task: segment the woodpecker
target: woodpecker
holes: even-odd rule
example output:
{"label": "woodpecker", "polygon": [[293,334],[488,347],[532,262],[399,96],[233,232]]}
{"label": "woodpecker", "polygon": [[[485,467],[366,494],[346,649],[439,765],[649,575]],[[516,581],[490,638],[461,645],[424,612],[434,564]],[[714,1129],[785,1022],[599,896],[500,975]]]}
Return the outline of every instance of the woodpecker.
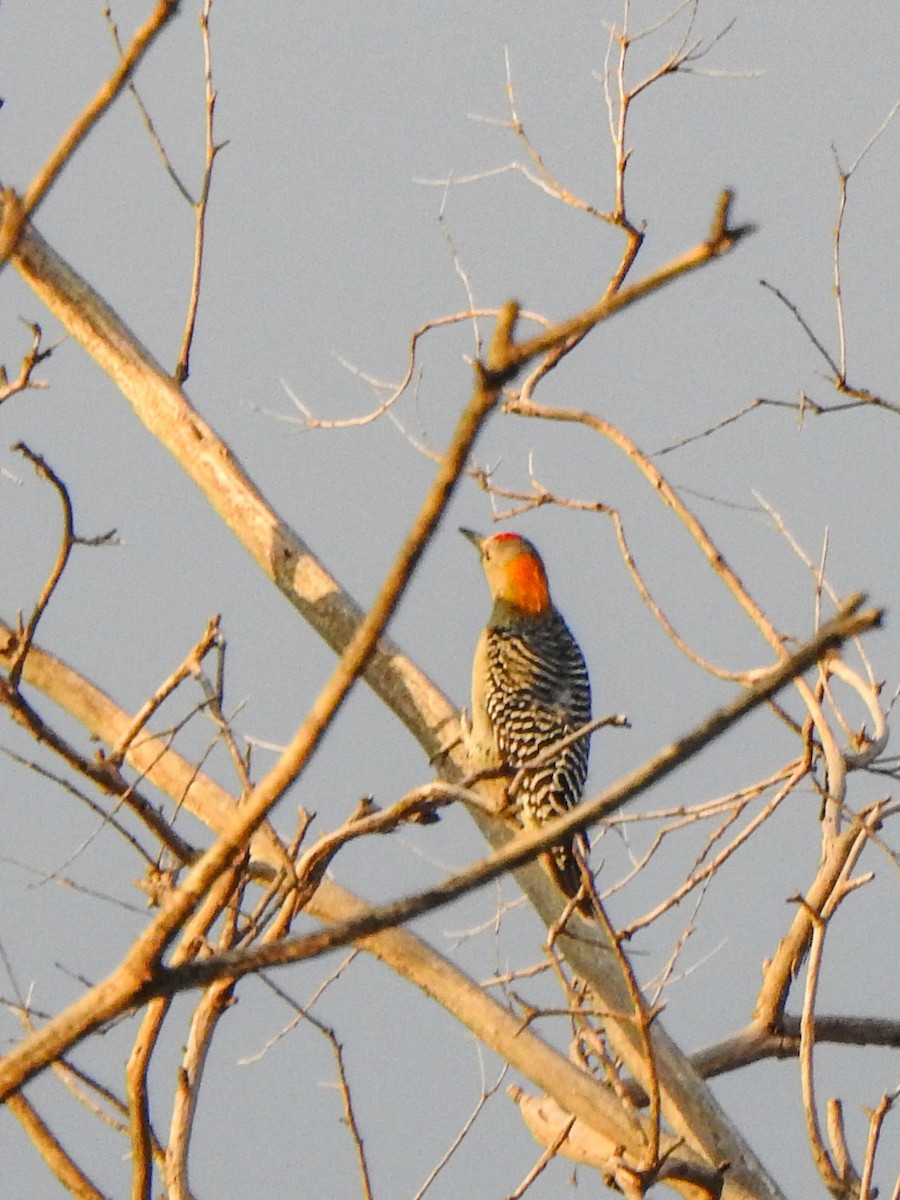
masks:
{"label": "woodpecker", "polygon": [[[527,539],[507,531],[486,537],[462,528],[460,532],[478,548],[494,604],[488,622],[478,641],[473,664],[471,725],[463,728],[469,752],[482,766],[508,769],[513,774],[526,767],[557,742],[588,723],[592,717],[590,684],[584,657],[566,623],[551,601],[545,567],[537,550]],[[537,827],[580,802],[588,769],[589,740],[586,736],[566,746],[545,763],[523,773],[521,785],[512,800],[523,827]],[[574,898],[585,879],[578,860],[587,863],[587,836],[579,835],[569,844],[556,847],[547,855],[548,865],[565,894]],[[578,904],[582,911],[591,912],[591,898],[585,895]]]}

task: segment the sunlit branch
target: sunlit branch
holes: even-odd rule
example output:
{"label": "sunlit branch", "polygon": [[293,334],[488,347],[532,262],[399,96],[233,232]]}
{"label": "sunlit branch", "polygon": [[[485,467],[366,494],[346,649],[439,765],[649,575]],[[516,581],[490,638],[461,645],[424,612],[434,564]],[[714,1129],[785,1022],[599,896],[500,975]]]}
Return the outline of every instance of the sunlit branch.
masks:
{"label": "sunlit branch", "polygon": [[98,1189],[67,1152],[37,1110],[26,1097],[19,1093],[6,1098],[5,1104],[23,1128],[32,1144],[61,1185],[81,1200],[107,1200],[106,1196]]}

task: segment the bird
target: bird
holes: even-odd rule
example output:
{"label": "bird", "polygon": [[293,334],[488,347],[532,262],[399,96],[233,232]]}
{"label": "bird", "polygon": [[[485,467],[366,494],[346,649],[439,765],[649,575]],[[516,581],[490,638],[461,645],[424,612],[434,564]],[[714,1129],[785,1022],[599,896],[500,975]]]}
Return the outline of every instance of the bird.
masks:
{"label": "bird", "polygon": [[[556,743],[591,722],[591,688],[584,656],[569,628],[552,601],[544,562],[532,542],[513,532],[501,532],[487,537],[462,527],[460,531],[479,551],[493,602],[489,619],[477,642],[472,671],[471,721],[464,720],[463,734],[470,757],[482,768],[502,769],[514,775],[521,770],[521,784],[512,800],[515,814],[524,828],[536,828],[580,802],[588,770],[590,743],[588,736],[573,741],[530,770],[529,766]],[[552,849],[545,858],[560,888],[570,898],[579,897],[577,907],[584,913],[592,911],[591,895],[583,889],[589,845],[584,833]]]}

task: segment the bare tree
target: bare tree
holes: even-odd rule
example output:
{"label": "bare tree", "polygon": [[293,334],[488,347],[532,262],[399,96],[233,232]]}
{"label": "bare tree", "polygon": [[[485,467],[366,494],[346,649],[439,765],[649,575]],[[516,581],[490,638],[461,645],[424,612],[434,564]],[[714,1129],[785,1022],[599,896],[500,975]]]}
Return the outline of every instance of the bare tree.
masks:
{"label": "bare tree", "polygon": [[[632,111],[661,82],[699,71],[720,42],[696,34],[697,4],[687,4],[654,29],[632,30],[628,3],[610,33],[602,84],[614,163],[609,207],[584,199],[556,176],[523,121],[508,57],[505,124],[518,156],[494,169],[430,182],[448,191],[511,172],[618,240],[615,264],[590,303],[559,320],[512,302],[481,309],[448,230],[448,244],[469,300],[464,310],[429,319],[411,334],[405,376],[388,384],[361,371],[377,397],[369,413],[334,418],[297,399],[299,425],[361,440],[372,423],[390,421],[417,384],[424,345],[448,327],[473,333],[471,394],[457,402],[452,432],[438,449],[409,434],[410,459],[429,461],[431,482],[372,604],[361,608],[272,502],[186,395],[218,151],[209,0],[200,5],[206,128],[200,187],[193,192],[175,169],[134,79],[138,65],[179,8],[162,0],[129,41],[107,15],[118,64],[27,188],[2,191],[1,257],[108,377],[268,581],[339,658],[330,677],[268,769],[260,771],[224,690],[225,639],[214,617],[185,657],[136,709],[100,690],[74,644],[58,646],[41,636],[75,552],[115,541],[115,533],[86,537],[67,481],[36,445],[16,446],[62,509],[58,554],[30,612],[2,625],[2,704],[35,744],[27,765],[90,809],[141,861],[150,914],[107,971],[82,974],[75,997],[51,1013],[37,1006],[8,958],[6,1006],[22,1028],[0,1061],[0,1095],[63,1188],[80,1197],[106,1194],[63,1122],[46,1116],[34,1084],[49,1077],[128,1144],[131,1196],[186,1197],[209,1189],[187,1171],[198,1112],[216,1103],[203,1074],[226,1012],[253,979],[319,1032],[329,1049],[364,1197],[376,1194],[339,1028],[313,1012],[317,998],[364,953],[419,990],[409,1007],[439,1005],[526,1083],[508,1087],[523,1122],[544,1149],[511,1195],[524,1195],[555,1155],[596,1168],[607,1185],[635,1198],[662,1184],[683,1196],[779,1197],[766,1152],[728,1116],[707,1082],[767,1058],[792,1057],[798,1070],[810,1149],[823,1186],[832,1196],[874,1197],[896,1093],[873,1088],[865,1136],[848,1133],[838,1099],[823,1104],[815,1089],[821,1046],[898,1047],[898,1021],[829,1012],[817,998],[829,936],[880,856],[897,865],[888,834],[897,803],[888,793],[871,797],[859,781],[894,778],[882,686],[862,640],[883,616],[860,595],[842,597],[771,506],[768,511],[808,578],[814,617],[789,633],[777,602],[762,601],[731,564],[735,549],[709,527],[660,467],[661,458],[787,401],[757,398],[701,431],[650,453],[595,407],[560,405],[550,389],[565,365],[625,312],[714,269],[753,233],[727,187],[709,199],[708,227],[658,266],[645,265],[648,234],[632,210],[628,188]],[[465,756],[456,706],[385,632],[453,498],[463,487],[488,493],[501,518],[548,506],[610,522],[634,595],[694,673],[722,683],[721,703],[637,767],[540,831],[522,831],[504,804],[517,780],[482,771]],[[173,365],[159,364],[115,311],[39,233],[32,220],[90,131],[127,88],[175,186],[195,214],[195,254],[181,342]],[[729,866],[751,852],[788,805],[806,792],[815,797],[820,848],[784,928],[761,930],[770,948],[757,993],[746,997],[746,1025],[691,1055],[669,1034],[664,1010],[707,889],[730,887]],[[658,506],[651,520],[674,525],[761,641],[750,663],[720,662],[682,624],[641,560],[632,524],[611,500],[569,494],[577,483],[545,484],[532,463],[526,489],[477,460],[476,444],[488,421],[528,420],[538,444],[561,425],[623,457]],[[380,806],[365,798],[332,829],[301,809],[290,837],[274,824],[274,809],[303,773],[360,680],[419,743],[422,784]],[[511,873],[547,929],[546,938],[532,937],[531,959],[478,982],[406,924]],[[490,845],[486,856],[424,888],[400,883],[389,901],[371,904],[337,883],[351,844],[362,841],[377,859],[386,833],[422,824],[437,848],[450,806],[466,809]],[[868,148],[840,172],[834,263],[839,347],[830,350],[790,297],[770,284],[826,365],[838,402],[798,401],[800,418],[864,406],[889,423],[897,405],[849,377],[841,273],[847,190]],[[723,738],[739,723],[765,765],[752,779],[739,762],[715,793],[698,770],[693,804],[624,807]],[[626,851],[598,872],[595,916],[586,920],[559,893],[540,856],[561,837],[588,828]],[[19,368],[2,374],[0,400],[25,406],[50,355],[39,315]],[[314,999],[297,1001],[275,967],[323,958]],[[497,1093],[503,1073],[484,1086],[471,1117],[417,1193],[424,1194]],[[191,741],[205,718],[230,764],[230,785]],[[642,930],[660,931],[650,979],[630,947]],[[643,74],[633,66],[636,45],[677,43]],[[107,1032],[121,1030],[114,1065],[93,1054]],[[172,1026],[182,1051],[175,1066],[161,1049]],[[349,757],[366,735],[343,733]],[[627,717],[609,710],[601,723],[623,725]],[[339,967],[323,955],[347,947]],[[541,986],[529,1000],[526,979],[537,976]]]}

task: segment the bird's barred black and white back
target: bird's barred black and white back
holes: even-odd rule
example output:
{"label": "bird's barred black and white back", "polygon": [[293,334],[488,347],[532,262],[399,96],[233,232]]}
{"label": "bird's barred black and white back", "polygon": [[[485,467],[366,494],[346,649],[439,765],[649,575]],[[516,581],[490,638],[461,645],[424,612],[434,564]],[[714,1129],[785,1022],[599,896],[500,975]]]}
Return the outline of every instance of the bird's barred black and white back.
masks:
{"label": "bird's barred black and white back", "polygon": [[[579,647],[561,615],[553,607],[544,614],[520,623],[506,615],[502,623],[488,625],[485,648],[488,679],[486,710],[493,729],[499,758],[513,773],[526,767],[519,789],[513,799],[523,826],[534,827],[571,808],[581,800],[588,769],[590,737],[580,739],[562,749],[548,761],[530,771],[526,769],[555,743],[587,724],[591,718],[591,692],[587,668]],[[556,846],[549,857],[559,884],[569,896],[575,895],[584,881],[577,857],[587,860],[587,838],[580,835],[576,844]]]}

